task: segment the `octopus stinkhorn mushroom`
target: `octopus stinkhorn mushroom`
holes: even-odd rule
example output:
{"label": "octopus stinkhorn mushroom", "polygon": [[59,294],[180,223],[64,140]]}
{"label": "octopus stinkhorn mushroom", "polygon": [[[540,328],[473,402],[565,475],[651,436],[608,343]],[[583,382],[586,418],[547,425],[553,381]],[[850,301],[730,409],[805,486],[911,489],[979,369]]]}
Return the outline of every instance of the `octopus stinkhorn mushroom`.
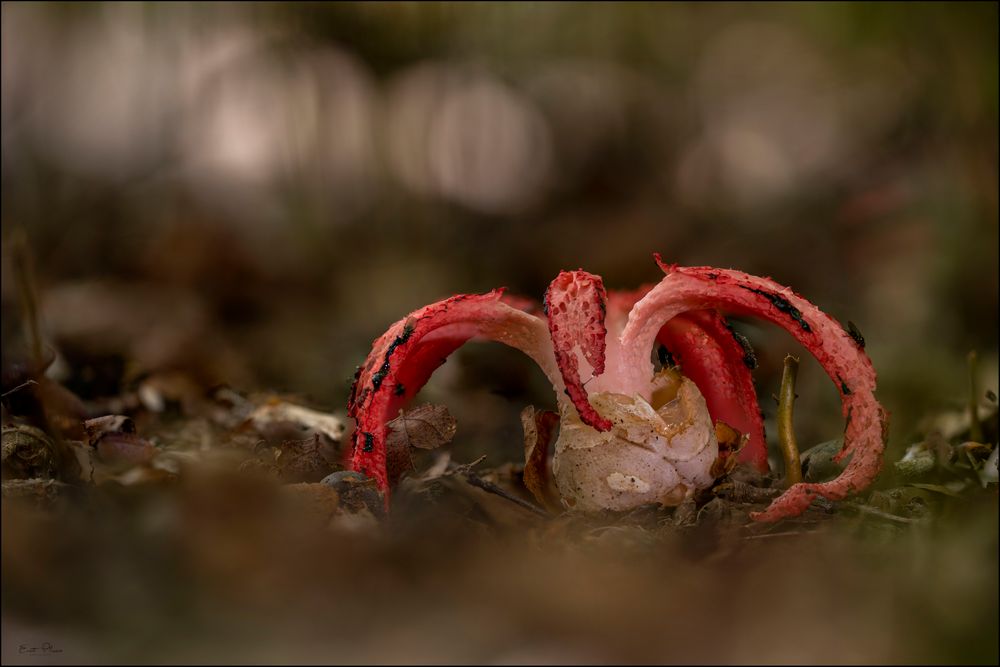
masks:
{"label": "octopus stinkhorn mushroom", "polygon": [[[358,369],[347,412],[355,419],[351,468],[375,479],[388,501],[390,489],[386,465],[387,425],[453,351],[472,338],[493,339],[523,351],[538,364],[557,392],[560,426],[551,468],[564,505],[578,510],[622,510],[648,503],[676,504],[713,483],[712,466],[719,454],[714,425],[720,421],[746,436],[746,444],[738,453],[739,461],[767,471],[767,450],[762,420],[750,372],[756,363],[748,343],[729,326],[722,313],[759,317],[785,328],[818,360],[839,391],[847,424],[838,462],[849,459],[839,477],[823,483],[795,483],[753,519],[768,521],[798,515],[819,495],[836,501],[869,485],[881,469],[887,415],[875,397],[876,375],[859,336],[797,294],[771,280],[733,270],[666,264],[655,256],[666,276],[657,284],[629,292],[606,292],[601,278],[582,270],[561,272],[548,287],[541,310],[534,301],[505,294],[503,288],[484,294],[457,295],[414,311],[376,340],[366,362]],[[656,346],[681,369],[667,364],[658,370],[652,358]]]}

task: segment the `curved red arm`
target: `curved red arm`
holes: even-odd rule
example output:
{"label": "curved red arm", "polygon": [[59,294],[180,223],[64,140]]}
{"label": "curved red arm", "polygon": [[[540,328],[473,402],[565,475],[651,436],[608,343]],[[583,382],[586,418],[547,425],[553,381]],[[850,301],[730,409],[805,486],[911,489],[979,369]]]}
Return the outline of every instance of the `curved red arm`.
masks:
{"label": "curved red arm", "polygon": [[545,321],[504,302],[502,289],[487,294],[455,296],[417,310],[394,324],[376,341],[364,364],[358,369],[348,405],[348,415],[356,420],[350,468],[375,479],[388,501],[389,485],[386,467],[386,425],[426,382],[435,369],[439,367],[453,351],[472,338],[480,337],[504,343],[525,352],[540,366],[560,392],[563,385],[553,354]]}
{"label": "curved red arm", "polygon": [[555,356],[569,396],[578,411],[583,422],[600,431],[610,430],[612,425],[609,420],[599,415],[591,405],[580,377],[577,348],[590,366],[594,377],[604,374],[607,331],[605,324],[607,295],[600,277],[581,270],[569,272],[563,271],[552,281],[545,294],[545,308]]}
{"label": "curved red arm", "polygon": [[661,264],[668,275],[634,306],[621,338],[627,365],[636,374],[629,382],[638,387],[651,371],[650,350],[662,326],[678,314],[692,310],[717,309],[763,318],[786,328],[819,362],[840,391],[843,413],[847,421],[843,447],[836,460],[852,455],[842,474],[830,482],[794,484],[763,512],[752,515],[755,519],[769,521],[801,514],[818,494],[836,501],[869,485],[881,469],[888,415],[875,397],[876,374],[861,344],[836,321],[801,296],[769,279],[749,275],[741,272],[707,267],[680,267]]}

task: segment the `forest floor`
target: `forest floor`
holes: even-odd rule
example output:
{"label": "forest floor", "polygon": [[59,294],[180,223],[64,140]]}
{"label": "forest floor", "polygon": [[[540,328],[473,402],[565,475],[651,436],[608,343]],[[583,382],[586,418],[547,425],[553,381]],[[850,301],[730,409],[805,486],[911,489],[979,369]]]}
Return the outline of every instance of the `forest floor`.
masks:
{"label": "forest floor", "polygon": [[[244,395],[228,387],[205,388],[180,373],[136,378],[121,395],[86,402],[43,374],[5,391],[3,443],[3,657],[6,664],[49,664],[79,662],[457,662],[504,663],[702,662],[807,663],[918,662],[996,663],[998,653],[996,409],[985,405],[978,443],[971,441],[969,414],[941,414],[926,441],[914,444],[900,461],[889,461],[876,488],[839,504],[819,499],[803,516],[766,525],[748,519],[780,491],[781,480],[736,467],[707,490],[679,507],[648,506],[626,513],[583,515],[540,506],[523,485],[523,465],[484,460],[455,462],[446,444],[455,428],[446,410],[432,407],[407,413],[431,428],[430,442],[407,442],[414,465],[395,490],[389,514],[372,482],[343,472],[344,428],[340,420],[274,395]],[[828,475],[836,440],[805,453],[807,477]]]}

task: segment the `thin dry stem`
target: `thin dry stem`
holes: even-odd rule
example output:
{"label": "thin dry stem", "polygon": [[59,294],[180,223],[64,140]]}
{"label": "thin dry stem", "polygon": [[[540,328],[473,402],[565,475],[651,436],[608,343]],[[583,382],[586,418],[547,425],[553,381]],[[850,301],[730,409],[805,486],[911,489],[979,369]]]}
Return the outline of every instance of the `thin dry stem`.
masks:
{"label": "thin dry stem", "polygon": [[780,443],[785,465],[785,481],[788,486],[801,482],[802,476],[798,445],[795,437],[793,425],[793,409],[795,398],[795,385],[799,363],[799,359],[788,354],[784,360],[784,365],[779,398],[777,420]]}

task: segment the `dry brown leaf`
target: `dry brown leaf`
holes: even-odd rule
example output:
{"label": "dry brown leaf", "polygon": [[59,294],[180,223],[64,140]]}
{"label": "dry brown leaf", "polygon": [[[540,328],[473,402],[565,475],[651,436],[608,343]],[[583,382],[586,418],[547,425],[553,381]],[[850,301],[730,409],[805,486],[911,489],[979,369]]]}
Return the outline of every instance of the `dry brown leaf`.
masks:
{"label": "dry brown leaf", "polygon": [[138,435],[133,420],[125,415],[106,415],[83,422],[88,441],[77,448],[78,459],[82,456],[81,465],[91,472],[92,481],[104,480],[114,472],[151,461],[160,451],[148,440]]}
{"label": "dry brown leaf", "polygon": [[136,428],[132,419],[124,415],[116,415],[112,414],[90,419],[84,422],[84,428],[91,444],[95,444],[100,437],[107,433],[136,433]]}
{"label": "dry brown leaf", "polygon": [[307,436],[312,433],[322,434],[333,443],[339,443],[345,429],[343,422],[335,416],[276,399],[273,399],[255,409],[248,419],[256,430],[266,437],[269,431],[279,429],[284,425],[294,425],[300,434],[304,432]]}
{"label": "dry brown leaf", "polygon": [[521,412],[521,417],[525,441],[525,464],[523,476],[524,484],[539,503],[551,510],[558,509],[559,505],[557,495],[552,487],[548,466],[548,453],[555,429],[559,422],[559,414],[549,411],[537,410],[532,406],[528,406]]}
{"label": "dry brown leaf", "polygon": [[457,430],[457,422],[444,405],[423,404],[411,410],[403,410],[397,418],[389,422],[388,440],[399,439],[407,446],[427,450],[435,449],[451,442]]}
{"label": "dry brown leaf", "polygon": [[134,433],[126,432],[110,432],[101,435],[95,444],[96,455],[102,463],[114,465],[121,464],[132,465],[144,463],[152,459],[159,451],[152,443]]}
{"label": "dry brown leaf", "polygon": [[275,449],[275,463],[281,479],[288,482],[317,482],[331,472],[331,467],[327,457],[324,452],[327,446],[318,432],[311,437],[301,440],[289,440],[282,443]]}
{"label": "dry brown leaf", "polygon": [[451,442],[457,430],[457,422],[444,405],[423,404],[411,410],[403,410],[398,417],[389,422],[386,442],[387,462],[387,471],[391,484],[397,483],[402,476],[414,469],[412,454],[412,449],[431,450],[436,449]]}

